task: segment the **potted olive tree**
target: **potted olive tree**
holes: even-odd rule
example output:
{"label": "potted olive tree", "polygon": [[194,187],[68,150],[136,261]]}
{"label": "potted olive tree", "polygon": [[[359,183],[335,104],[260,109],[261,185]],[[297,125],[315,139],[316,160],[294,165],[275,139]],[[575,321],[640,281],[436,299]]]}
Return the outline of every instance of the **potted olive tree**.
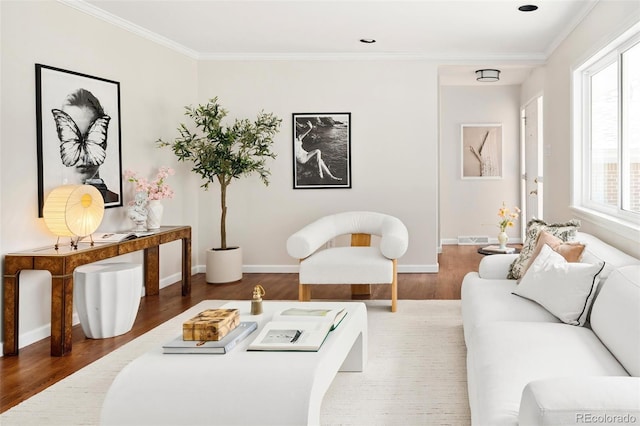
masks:
{"label": "potted olive tree", "polygon": [[271,150],[274,137],[278,131],[282,120],[270,113],[260,112],[254,122],[244,119],[236,119],[231,126],[222,125],[222,121],[227,114],[226,110],[222,108],[216,96],[204,105],[185,107],[185,115],[192,118],[196,130],[191,130],[184,124],[180,124],[178,130],[180,137],[171,142],[167,142],[160,139],[156,143],[161,147],[169,146],[180,161],[188,161],[192,163],[192,170],[204,180],[202,186],[206,191],[216,180],[220,186],[220,204],[221,208],[220,227],[220,247],[208,250],[206,262],[206,282],[211,283],[223,283],[237,281],[242,278],[242,253],[240,247],[228,247],[226,228],[227,211],[226,196],[228,187],[232,180],[255,173],[259,175],[263,183],[267,186],[270,173],[266,165],[267,159],[277,157]]}

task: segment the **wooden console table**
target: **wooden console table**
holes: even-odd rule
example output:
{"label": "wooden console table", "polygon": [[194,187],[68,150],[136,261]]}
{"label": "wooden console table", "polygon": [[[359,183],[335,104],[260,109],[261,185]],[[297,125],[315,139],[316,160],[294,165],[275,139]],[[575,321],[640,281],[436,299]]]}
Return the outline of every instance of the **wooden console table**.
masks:
{"label": "wooden console table", "polygon": [[137,251],[144,250],[144,283],[147,296],[159,294],[159,245],[182,239],[182,296],[188,296],[191,290],[191,226],[166,226],[151,235],[125,241],[112,243],[96,243],[93,247],[87,242],[81,242],[78,249],[73,249],[69,246],[60,247],[57,251],[52,246],[20,252],[7,254],[4,258],[3,301],[4,320],[3,327],[4,343],[3,352],[5,356],[18,354],[19,283],[21,270],[48,270],[52,277],[51,328],[51,356],[62,356],[71,351],[72,347],[73,281],[73,273],[76,267],[82,265]]}

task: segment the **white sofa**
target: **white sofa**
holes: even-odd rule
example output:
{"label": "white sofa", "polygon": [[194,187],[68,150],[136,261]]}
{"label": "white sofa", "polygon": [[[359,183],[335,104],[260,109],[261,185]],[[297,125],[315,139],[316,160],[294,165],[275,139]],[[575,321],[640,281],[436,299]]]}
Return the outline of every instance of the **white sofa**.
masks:
{"label": "white sofa", "polygon": [[584,327],[565,324],[536,302],[512,294],[518,284],[515,280],[505,279],[511,263],[517,255],[492,255],[482,258],[478,272],[467,273],[462,284],[462,310],[465,340],[467,348],[467,368],[469,400],[473,426],[529,425],[640,424],[640,260],[633,258],[589,234],[579,233],[576,239],[586,244],[583,261],[598,259],[605,261],[589,321]]}

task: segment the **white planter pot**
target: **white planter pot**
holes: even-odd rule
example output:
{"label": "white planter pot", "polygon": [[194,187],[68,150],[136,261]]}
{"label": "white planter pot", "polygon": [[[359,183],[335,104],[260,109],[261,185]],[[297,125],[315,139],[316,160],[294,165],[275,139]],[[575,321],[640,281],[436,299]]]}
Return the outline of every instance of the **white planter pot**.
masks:
{"label": "white planter pot", "polygon": [[220,283],[227,283],[242,280],[242,248],[236,247],[225,250],[217,249],[210,249],[206,251],[206,282],[215,284]]}

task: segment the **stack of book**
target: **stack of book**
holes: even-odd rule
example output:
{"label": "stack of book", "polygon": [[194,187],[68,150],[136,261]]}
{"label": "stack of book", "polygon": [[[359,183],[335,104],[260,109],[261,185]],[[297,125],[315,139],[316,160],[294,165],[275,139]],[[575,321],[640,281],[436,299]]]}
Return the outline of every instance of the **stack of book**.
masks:
{"label": "stack of book", "polygon": [[163,352],[167,354],[224,354],[228,352],[238,343],[243,340],[257,328],[257,322],[240,322],[238,309],[211,309],[201,312],[196,316],[183,323],[183,335],[177,337],[163,345]]}

